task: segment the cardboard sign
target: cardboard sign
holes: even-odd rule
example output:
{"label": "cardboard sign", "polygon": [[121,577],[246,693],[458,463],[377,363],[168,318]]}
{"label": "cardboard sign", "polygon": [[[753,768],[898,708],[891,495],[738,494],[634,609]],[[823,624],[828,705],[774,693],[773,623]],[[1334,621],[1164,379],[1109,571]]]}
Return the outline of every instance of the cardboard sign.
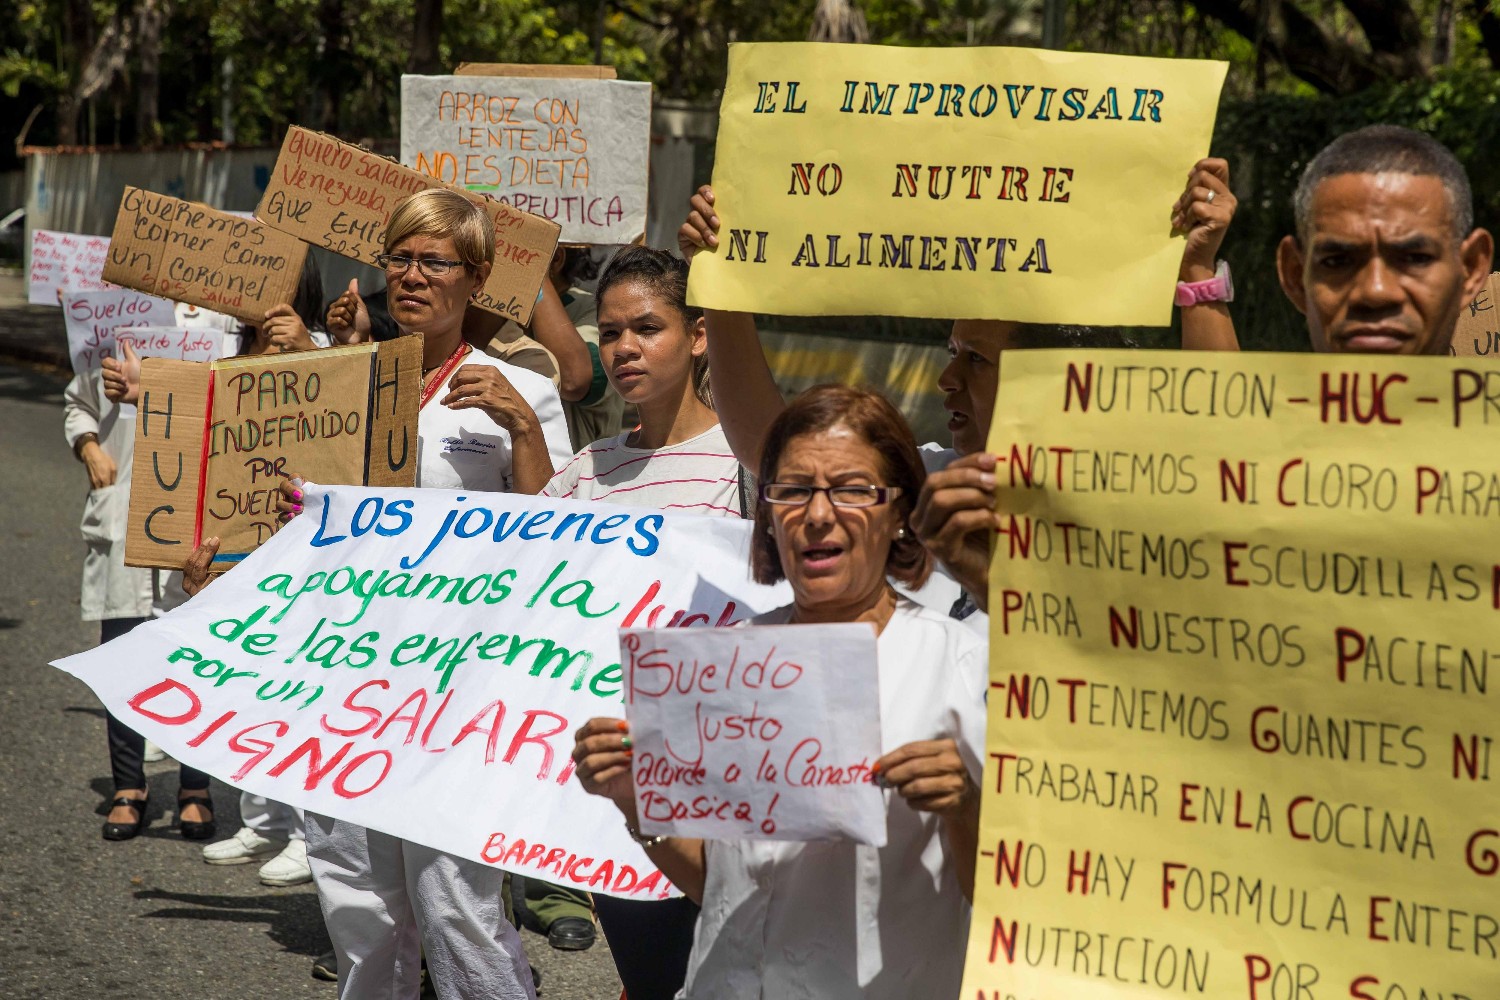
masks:
{"label": "cardboard sign", "polygon": [[60,293],[106,290],[113,287],[101,278],[110,243],[109,238],[38,229],[33,231],[28,286],[28,302],[39,305],[59,305]]}
{"label": "cardboard sign", "polygon": [[210,308],[258,325],[272,306],[291,303],[301,278],[307,245],[259,223],[203,205],[126,186],[104,269],[104,278],[119,285]]}
{"label": "cardboard sign", "polygon": [[415,429],[423,348],[419,337],[404,337],[378,344],[229,359],[207,365],[151,359],[142,362],[126,558],[127,565],[178,569],[204,537],[221,538],[214,564],[220,570],[239,561],[273,535],[279,526],[276,502],[281,480],[315,468],[324,479],[402,485],[414,484],[417,460]]}
{"label": "cardboard sign", "polygon": [[492,274],[474,302],[482,308],[524,324],[529,319],[558,241],[558,225],[515,209],[505,203],[465,191],[331,136],[294,126],[288,130],[270,182],[255,213],[265,223],[315,245],[373,266],[377,255],[383,253],[385,227],[396,207],[411,194],[439,186],[462,192],[486,211],[495,229],[496,253]]}
{"label": "cardboard sign", "polygon": [[688,302],[709,308],[791,315],[881,315],[1107,325],[1168,325],[1183,245],[1170,228],[1170,213],[1196,160],[1207,154],[1227,63],[1180,59],[1152,59],[1014,48],[903,48],[844,44],[731,44],[714,167],[715,210],[721,222],[719,247],[694,256]]}
{"label": "cardboard sign", "polygon": [[1482,291],[1461,313],[1450,349],[1450,356],[1500,356],[1500,271],[1491,274]]}
{"label": "cardboard sign", "polygon": [[428,175],[480,192],[561,224],[561,241],[579,244],[622,244],[636,241],[646,230],[652,86],[648,83],[533,76],[407,76],[402,77],[401,161]]}
{"label": "cardboard sign", "polygon": [[786,603],[788,592],[749,581],[750,522],[607,504],[463,491],[308,486],[304,514],[184,606],[110,643],[56,664],[86,682],[118,717],[180,759],[242,789],[488,864],[592,892],[646,900],[672,891],[628,834],[613,804],[584,792],[572,770],[573,733],[592,716],[622,716],[624,673],[618,661],[619,628],[672,621],[724,625]]}
{"label": "cardboard sign", "polygon": [[631,726],[638,819],[642,833],[727,840],[811,840],[843,838],[883,847],[888,834],[884,799],[870,768],[882,756],[876,635],[867,623],[848,624],[759,626],[733,629],[639,629],[620,632],[620,659],[626,675],[626,714]]}
{"label": "cardboard sign", "polygon": [[[101,359],[115,355],[116,330],[133,327],[171,327],[175,325],[175,312],[172,302],[129,289],[113,289],[103,291],[63,293],[62,304],[71,362],[75,374],[98,369]],[[148,355],[184,358],[183,354],[169,353]],[[213,360],[195,355],[190,360]],[[189,345],[184,341],[182,346],[186,350]]]}
{"label": "cardboard sign", "polygon": [[997,455],[998,531],[990,579],[991,662],[988,735],[975,906],[962,997],[1085,997],[1103,1000],[1494,997],[1500,978],[1500,713],[1495,712],[1500,563],[1490,539],[1500,510],[1498,372],[1476,359],[1343,355],[1008,351],[987,450]]}

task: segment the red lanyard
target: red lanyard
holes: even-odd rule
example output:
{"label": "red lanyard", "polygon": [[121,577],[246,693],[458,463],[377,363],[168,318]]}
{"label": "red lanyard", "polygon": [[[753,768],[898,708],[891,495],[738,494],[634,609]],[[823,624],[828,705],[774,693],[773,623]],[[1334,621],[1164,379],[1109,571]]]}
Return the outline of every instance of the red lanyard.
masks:
{"label": "red lanyard", "polygon": [[437,370],[423,389],[420,397],[419,410],[425,407],[430,401],[447,382],[458,365],[471,349],[468,343],[462,341],[451,356]]}

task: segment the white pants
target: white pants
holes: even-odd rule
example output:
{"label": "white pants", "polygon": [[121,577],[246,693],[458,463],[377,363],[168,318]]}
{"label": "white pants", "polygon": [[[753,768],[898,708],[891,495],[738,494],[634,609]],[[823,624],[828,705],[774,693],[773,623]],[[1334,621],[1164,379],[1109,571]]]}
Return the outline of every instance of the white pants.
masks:
{"label": "white pants", "polygon": [[243,824],[260,835],[269,839],[305,840],[303,810],[279,802],[243,791],[240,796],[240,810]]}
{"label": "white pants", "polygon": [[429,974],[440,1000],[535,1000],[530,969],[517,931],[505,917],[502,895],[503,871],[346,822],[308,812],[306,829],[309,857],[325,922],[338,956],[340,1000],[416,1000],[419,993],[421,955],[425,952]]}

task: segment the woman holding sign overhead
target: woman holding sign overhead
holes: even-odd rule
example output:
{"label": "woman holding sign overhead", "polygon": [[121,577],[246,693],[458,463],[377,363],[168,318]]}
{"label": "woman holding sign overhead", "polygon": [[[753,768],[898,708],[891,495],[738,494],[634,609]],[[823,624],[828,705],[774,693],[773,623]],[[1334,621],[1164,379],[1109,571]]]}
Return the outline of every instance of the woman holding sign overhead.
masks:
{"label": "woman holding sign overhead", "polygon": [[[385,269],[389,310],[402,334],[423,337],[422,387],[417,421],[418,487],[537,493],[571,452],[561,403],[549,380],[471,350],[461,335],[466,308],[489,276],[495,252],[494,231],[484,211],[456,192],[436,188],[413,195],[392,212],[378,264]],[[307,813],[308,852],[327,928],[337,953],[340,997],[417,997],[423,954],[437,995],[444,1000],[478,997],[511,999],[535,997],[530,971],[519,937],[502,907],[503,871],[338,819]],[[301,513],[300,479],[283,484],[282,512],[289,516]],[[301,472],[316,481],[316,468]]]}
{"label": "woman holding sign overhead", "polygon": [[957,996],[962,973],[977,848],[986,669],[984,644],[960,624],[898,595],[891,581],[918,587],[930,572],[930,557],[911,531],[910,516],[925,473],[909,429],[892,405],[873,391],[822,385],[798,397],[773,421],[764,444],[751,569],[760,583],[790,582],[794,604],[756,619],[755,624],[867,622],[878,632],[878,663],[870,665],[870,681],[879,685],[883,755],[872,767],[885,799],[887,845],[877,848],[851,842],[713,841],[641,835],[637,819],[629,726],[617,719],[593,719],[579,730],[573,756],[584,788],[615,801],[633,838],[678,888],[702,905],[683,995],[693,1000],[815,996],[821,1000],[891,1000]]}

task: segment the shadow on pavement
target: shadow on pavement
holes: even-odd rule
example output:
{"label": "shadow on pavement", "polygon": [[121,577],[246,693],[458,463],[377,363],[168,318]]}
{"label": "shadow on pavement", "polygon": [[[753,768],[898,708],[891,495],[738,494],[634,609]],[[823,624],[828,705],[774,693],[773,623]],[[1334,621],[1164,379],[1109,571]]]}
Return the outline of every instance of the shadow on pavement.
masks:
{"label": "shadow on pavement", "polygon": [[182,893],[153,888],[133,893],[136,900],[185,904],[180,906],[167,906],[142,914],[142,918],[204,920],[240,923],[266,923],[268,936],[287,951],[314,958],[331,947],[324,929],[317,896],[311,892],[285,893],[267,890],[262,894],[241,896]]}

